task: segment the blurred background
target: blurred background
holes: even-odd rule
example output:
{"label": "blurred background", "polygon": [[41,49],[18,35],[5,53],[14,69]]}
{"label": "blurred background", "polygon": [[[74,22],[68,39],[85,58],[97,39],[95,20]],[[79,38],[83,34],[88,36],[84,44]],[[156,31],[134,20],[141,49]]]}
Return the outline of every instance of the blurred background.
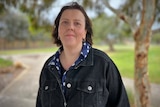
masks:
{"label": "blurred background", "polygon": [[[104,51],[111,57],[118,67],[122,76],[130,80],[134,80],[135,60],[136,47],[145,45],[143,39],[138,42],[136,36],[138,29],[145,25],[148,27],[140,32],[141,38],[147,38],[149,46],[149,50],[147,50],[148,63],[147,70],[148,68],[149,79],[151,83],[158,85],[160,84],[160,70],[159,66],[160,60],[160,9],[160,1],[158,0],[152,1],[156,3],[153,5],[151,4],[152,0],[150,0],[149,4],[145,4],[145,0],[80,0],[75,0],[84,7],[88,15],[92,19],[94,38],[93,36],[94,47],[98,48]],[[51,35],[54,28],[53,25],[55,19],[62,6],[69,2],[74,1],[72,0],[0,0],[0,76],[2,80],[0,83],[0,91],[4,89],[8,84],[22,73],[25,68],[24,64],[33,65],[33,61],[39,60],[42,64],[37,72],[39,73],[44,61],[58,49],[53,43]],[[132,91],[128,90],[128,94],[130,97],[130,101],[133,107],[134,107],[134,96]],[[36,78],[36,86],[34,92],[29,93],[36,93],[38,85],[38,78]],[[3,104],[3,107],[10,107],[5,105],[7,101],[3,103],[0,99],[0,104]],[[149,6],[144,10],[144,5]],[[41,57],[46,58],[41,60]],[[28,60],[31,60],[32,64]],[[38,62],[34,62],[35,65]],[[36,95],[34,94],[34,100]],[[25,62],[26,60],[29,62]],[[160,100],[156,98],[159,101]]]}
{"label": "blurred background", "polygon": [[[35,0],[1,0],[0,3],[0,49],[3,50],[14,49],[35,48],[53,46],[52,43],[51,35],[53,27],[54,20],[56,16],[60,10],[61,7],[68,2],[73,1],[71,0]],[[102,44],[106,44],[111,47],[109,49],[114,48],[114,44],[123,44],[130,43],[130,44],[134,43],[133,38],[133,34],[131,30],[129,25],[125,23],[117,17],[115,13],[114,13],[99,1],[95,5],[93,1],[81,0],[76,0],[82,4],[83,4],[88,14],[91,19],[93,24],[94,38],[94,43],[102,45]],[[110,0],[110,5],[115,8],[122,11],[132,15],[137,14],[136,19],[137,20],[140,20],[140,17],[138,17],[139,11],[137,10],[136,12],[134,5],[133,8],[131,2],[130,4],[124,0]],[[157,33],[153,33],[151,43],[154,44],[160,44],[160,38],[159,33],[155,32]],[[159,15],[158,10],[157,15],[157,16],[152,28],[155,30],[156,29],[160,27],[159,22]],[[137,3],[133,4],[138,7],[138,3],[136,4]],[[158,7],[157,10],[159,9]]]}

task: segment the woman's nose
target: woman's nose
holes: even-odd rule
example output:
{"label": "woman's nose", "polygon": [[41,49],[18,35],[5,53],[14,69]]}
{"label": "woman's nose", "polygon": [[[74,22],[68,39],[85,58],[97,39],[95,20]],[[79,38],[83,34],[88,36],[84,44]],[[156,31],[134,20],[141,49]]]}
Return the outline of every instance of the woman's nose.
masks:
{"label": "woman's nose", "polygon": [[70,23],[68,27],[69,29],[73,30],[74,28],[74,24],[72,23]]}

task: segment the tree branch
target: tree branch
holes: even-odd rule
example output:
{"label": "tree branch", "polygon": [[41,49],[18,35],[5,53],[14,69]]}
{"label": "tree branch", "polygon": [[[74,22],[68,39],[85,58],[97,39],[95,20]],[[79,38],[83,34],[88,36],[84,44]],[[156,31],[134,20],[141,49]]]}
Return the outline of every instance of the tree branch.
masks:
{"label": "tree branch", "polygon": [[114,9],[106,0],[102,0],[103,2],[106,6],[107,7],[114,13],[122,20],[126,23],[129,24],[130,27],[133,33],[135,31],[137,27],[136,22],[137,21],[135,21],[128,16],[124,13],[121,11],[117,9]]}

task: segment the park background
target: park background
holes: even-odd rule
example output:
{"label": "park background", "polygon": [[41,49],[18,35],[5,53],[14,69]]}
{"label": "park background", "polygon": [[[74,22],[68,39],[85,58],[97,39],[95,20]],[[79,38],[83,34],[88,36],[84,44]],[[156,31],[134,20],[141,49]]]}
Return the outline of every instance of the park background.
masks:
{"label": "park background", "polygon": [[[63,5],[71,0],[66,1],[60,0],[52,0],[54,1],[48,0],[37,0],[37,3],[33,0],[28,1],[18,0],[1,0],[0,3],[0,56],[13,56],[19,54],[29,54],[50,53],[54,53],[58,48],[53,43],[51,35],[53,30],[53,26],[54,20],[59,10]],[[134,79],[134,67],[135,43],[132,31],[129,25],[123,21],[118,18],[114,13],[107,8],[102,6],[102,8],[98,6],[95,8],[89,6],[90,2],[86,0],[87,3],[84,6],[88,14],[92,21],[93,27],[93,32],[94,34],[93,39],[94,45],[92,46],[102,50],[108,54],[113,60],[117,66],[120,71],[121,75],[126,78]],[[160,13],[159,10],[156,14],[158,16],[152,27],[153,32],[151,36],[150,46],[148,54],[148,70],[149,78],[150,82],[156,84],[160,84],[160,70],[159,66],[160,62],[160,30],[159,32],[160,27],[159,22]],[[131,14],[129,10],[134,10],[135,7],[130,7],[134,2],[128,2],[129,7],[122,8],[126,2],[119,0],[113,0],[109,2],[114,8],[120,9]],[[11,70],[5,72],[6,68],[11,66],[15,66],[11,59],[7,58],[0,57],[0,67],[1,71],[0,74],[9,73],[13,71]],[[129,91],[128,93],[132,104],[134,107],[134,97],[133,93]],[[83,4],[83,0],[78,1]],[[86,1],[84,0],[84,5]],[[23,4],[24,1],[26,5]],[[158,6],[157,9],[160,10]],[[18,67],[21,65],[19,63]]]}

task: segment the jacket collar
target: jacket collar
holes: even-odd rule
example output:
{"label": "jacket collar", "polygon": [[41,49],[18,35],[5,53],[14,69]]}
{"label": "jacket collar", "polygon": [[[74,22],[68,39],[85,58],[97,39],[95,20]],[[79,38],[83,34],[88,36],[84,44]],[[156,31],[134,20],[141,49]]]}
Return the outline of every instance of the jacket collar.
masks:
{"label": "jacket collar", "polygon": [[94,58],[93,56],[94,52],[93,53],[94,49],[94,48],[91,47],[87,57],[83,62],[78,65],[81,66],[93,66],[93,62]]}

